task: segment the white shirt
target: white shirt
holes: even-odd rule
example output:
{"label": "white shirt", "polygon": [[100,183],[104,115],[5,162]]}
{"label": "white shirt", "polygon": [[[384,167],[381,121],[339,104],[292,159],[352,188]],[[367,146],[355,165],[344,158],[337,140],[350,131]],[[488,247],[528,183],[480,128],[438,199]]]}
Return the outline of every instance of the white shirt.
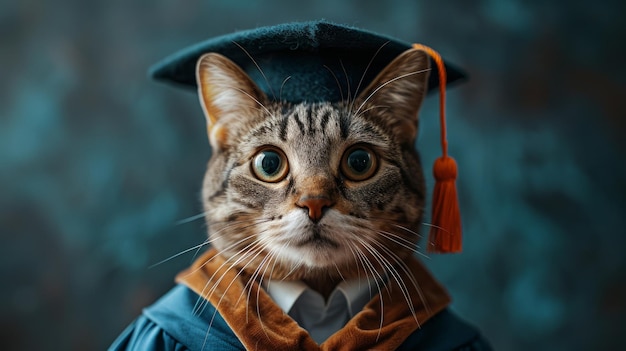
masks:
{"label": "white shirt", "polygon": [[326,303],[322,295],[308,287],[305,283],[298,281],[290,281],[270,280],[264,284],[264,288],[277,305],[311,335],[311,336],[319,345],[330,336],[340,329],[370,301],[378,292],[375,281],[355,280],[340,283],[331,294]]}

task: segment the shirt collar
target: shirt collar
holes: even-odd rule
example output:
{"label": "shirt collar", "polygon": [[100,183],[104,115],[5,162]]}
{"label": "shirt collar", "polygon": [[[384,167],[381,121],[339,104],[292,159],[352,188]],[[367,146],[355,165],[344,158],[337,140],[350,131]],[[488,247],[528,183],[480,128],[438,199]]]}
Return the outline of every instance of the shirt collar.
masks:
{"label": "shirt collar", "polygon": [[299,297],[308,289],[310,289],[306,284],[300,281],[269,280],[264,283],[263,286],[268,294],[274,301],[285,313],[289,312]]}
{"label": "shirt collar", "polygon": [[[327,301],[332,301],[335,294],[341,294],[344,296],[350,316],[352,317],[362,310],[365,305],[371,300],[378,291],[376,288],[377,281],[373,280],[356,280],[343,281],[334,289]],[[315,292],[302,281],[269,280],[264,283],[263,286],[268,294],[274,301],[285,313],[289,313],[296,303],[301,295],[308,291]]]}

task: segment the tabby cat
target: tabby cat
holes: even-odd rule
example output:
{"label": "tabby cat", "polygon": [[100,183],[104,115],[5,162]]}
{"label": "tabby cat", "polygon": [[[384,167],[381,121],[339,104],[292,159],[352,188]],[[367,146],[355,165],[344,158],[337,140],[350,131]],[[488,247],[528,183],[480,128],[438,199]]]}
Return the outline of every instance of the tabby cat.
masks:
{"label": "tabby cat", "polygon": [[206,174],[202,193],[211,245],[233,266],[250,272],[260,279],[301,280],[326,297],[340,281],[364,277],[380,280],[386,275],[396,278],[406,258],[414,253],[420,234],[424,204],[425,189],[419,157],[414,147],[418,122],[418,112],[426,90],[430,62],[424,51],[408,50],[395,59],[357,96],[338,103],[305,103],[293,104],[271,101],[240,68],[228,59],[216,53],[207,54],[198,61],[197,72],[200,98],[206,118],[213,153]]}

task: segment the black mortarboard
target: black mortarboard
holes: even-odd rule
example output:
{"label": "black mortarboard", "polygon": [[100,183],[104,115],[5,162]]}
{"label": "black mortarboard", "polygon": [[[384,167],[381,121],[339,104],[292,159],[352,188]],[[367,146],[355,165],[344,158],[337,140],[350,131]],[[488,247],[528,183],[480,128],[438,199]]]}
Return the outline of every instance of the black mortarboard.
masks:
{"label": "black mortarboard", "polygon": [[[150,71],[151,77],[170,83],[174,83],[196,89],[196,62],[204,54],[210,52],[220,53],[239,65],[271,99],[278,99],[295,103],[305,101],[313,102],[320,101],[334,102],[348,98],[346,93],[349,89],[351,97],[357,96],[357,89],[364,89],[382,69],[401,53],[411,48],[411,44],[363,30],[322,21],[291,23],[238,32],[210,39],[182,50],[166,58],[152,67]],[[447,83],[464,78],[464,73],[446,62]],[[437,65],[430,64],[433,70],[429,79],[429,90],[436,89],[438,85]]]}

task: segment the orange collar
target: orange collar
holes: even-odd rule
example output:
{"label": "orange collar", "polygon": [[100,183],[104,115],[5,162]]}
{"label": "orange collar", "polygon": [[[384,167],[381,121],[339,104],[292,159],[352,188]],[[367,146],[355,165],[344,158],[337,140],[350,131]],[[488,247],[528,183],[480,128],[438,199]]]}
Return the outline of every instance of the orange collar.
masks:
{"label": "orange collar", "polygon": [[411,258],[406,263],[407,269],[418,284],[419,290],[412,284],[404,268],[398,270],[404,282],[413,305],[414,315],[409,309],[403,291],[393,277],[380,294],[376,296],[340,330],[331,336],[320,345],[275,303],[256,281],[251,281],[249,275],[242,271],[230,268],[230,264],[218,254],[215,249],[211,249],[196,260],[193,265],[178,275],[176,281],[185,285],[214,305],[229,326],[248,350],[288,350],[323,351],[381,349],[392,350],[401,345],[404,340],[429,319],[445,308],[451,302],[448,293],[431,275],[416,258]]}

